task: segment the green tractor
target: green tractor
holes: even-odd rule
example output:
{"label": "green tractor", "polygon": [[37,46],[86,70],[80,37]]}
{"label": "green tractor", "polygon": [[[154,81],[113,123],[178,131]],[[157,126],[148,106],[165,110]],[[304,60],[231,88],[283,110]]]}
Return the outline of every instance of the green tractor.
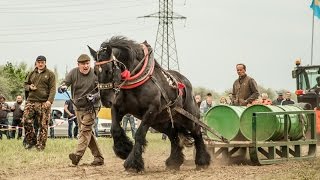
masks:
{"label": "green tractor", "polygon": [[320,132],[320,65],[313,65],[301,66],[301,62],[299,58],[297,61],[296,59],[296,66],[292,72],[292,77],[296,79],[296,91],[297,99],[298,103],[306,103],[307,108],[304,109],[306,109],[315,110],[316,116],[316,131],[319,138]]}

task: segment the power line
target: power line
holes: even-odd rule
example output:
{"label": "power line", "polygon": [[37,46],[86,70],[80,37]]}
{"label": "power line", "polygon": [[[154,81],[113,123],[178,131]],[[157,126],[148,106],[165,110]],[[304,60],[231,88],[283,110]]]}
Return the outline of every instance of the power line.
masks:
{"label": "power line", "polygon": [[[67,13],[89,13],[93,12],[102,11],[113,13],[114,12],[108,11],[106,11],[106,8],[99,8],[95,9],[88,9],[85,11],[82,9],[77,9],[73,10],[67,9],[60,11],[52,11],[47,10],[43,11],[42,9],[31,9],[31,11],[21,10],[17,10],[13,9],[11,12],[10,10],[8,11],[7,9],[0,11],[0,14],[9,14],[13,13],[18,14],[50,14]],[[135,7],[146,6],[146,4],[137,4],[135,5],[128,5],[117,7],[115,8],[118,9],[130,8]],[[114,6],[113,8],[115,9]],[[153,4],[152,2],[151,4]],[[85,6],[84,8],[86,8]]]}
{"label": "power line", "polygon": [[[86,22],[94,22],[97,20],[95,19],[86,19],[88,20],[70,21],[72,22],[67,21],[59,22],[53,22],[49,24],[48,23],[30,24],[21,24],[13,25],[2,27],[0,27],[0,32],[5,31],[12,31],[14,27],[19,29],[14,29],[15,31],[17,30],[32,29],[41,27],[42,29],[45,28],[50,28],[50,26],[53,26],[58,28],[60,28],[56,26],[63,25],[63,28],[68,27],[74,27],[74,25],[79,25],[92,26],[97,24],[89,24]],[[121,19],[117,19],[117,21],[131,20],[135,20],[132,18],[119,18]],[[106,19],[104,20],[107,22],[110,20]],[[73,25],[71,26],[64,26],[66,25]],[[86,23],[84,24],[81,23]]]}
{"label": "power line", "polygon": [[0,36],[15,36],[19,35],[36,34],[45,34],[55,32],[63,32],[68,31],[81,30],[85,30],[107,26],[119,24],[127,22],[131,22],[129,21],[117,21],[119,22],[107,23],[94,24],[90,26],[89,25],[85,25],[85,27],[67,28],[63,29],[51,30],[46,30],[38,31],[28,32],[16,33],[12,33],[0,34]]}
{"label": "power line", "polygon": [[[42,0],[38,2],[37,2],[34,0],[30,0],[29,4],[27,1],[28,0],[24,0],[23,3],[21,3],[22,1],[19,0],[18,3],[11,3],[15,1],[10,0],[6,2],[2,0],[0,3],[1,7],[10,8],[10,7],[15,8],[27,8],[33,5],[40,5],[49,6],[52,4],[70,3],[74,3],[74,5],[80,4],[82,0],[64,0],[59,2],[60,1],[54,0],[47,0],[49,1]],[[135,0],[125,0],[127,1],[122,0],[121,1],[117,1],[117,5],[119,3],[138,2]],[[87,3],[84,3],[90,5],[90,4],[95,5],[97,5],[97,2],[91,0],[89,4],[87,0],[83,0],[83,1]],[[108,2],[108,4],[112,4],[110,2],[110,0],[106,1],[101,0],[99,1]],[[141,2],[141,1],[142,0],[138,1]],[[3,4],[1,4],[2,1]],[[15,6],[13,7],[11,6]]]}
{"label": "power line", "polygon": [[[47,9],[56,8],[65,8],[63,7],[69,8],[70,6],[74,7],[86,5],[93,5],[97,6],[96,5],[101,2],[104,3],[107,1],[101,0],[97,1],[95,1],[88,3],[89,2],[84,3],[68,4],[50,5],[46,4],[45,6],[41,6],[41,4],[21,4],[24,6],[12,6],[14,7],[8,6],[3,6],[3,4],[0,8],[0,10],[12,10],[10,9],[17,10],[21,9],[25,10],[27,8],[37,9],[38,8],[44,9],[49,8]],[[56,2],[55,4],[57,4]]]}
{"label": "power line", "polygon": [[[99,34],[83,36],[70,37],[58,38],[52,39],[34,40],[28,40],[10,41],[0,41],[0,44],[20,43],[38,43],[47,42],[45,43],[52,42],[68,40],[71,40],[87,38],[94,38],[94,37],[106,35],[111,34],[112,33],[105,33],[103,34]],[[137,31],[138,30],[151,28],[154,26],[143,26],[138,28],[132,29],[125,29],[131,32]]]}

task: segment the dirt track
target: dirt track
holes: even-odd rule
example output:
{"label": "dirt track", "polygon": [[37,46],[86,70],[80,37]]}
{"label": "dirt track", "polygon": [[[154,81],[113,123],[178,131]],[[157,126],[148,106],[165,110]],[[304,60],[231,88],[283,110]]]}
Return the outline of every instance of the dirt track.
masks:
{"label": "dirt track", "polygon": [[80,166],[75,167],[68,164],[62,164],[55,167],[37,167],[15,170],[9,168],[7,172],[0,172],[0,179],[132,179],[136,180],[143,179],[164,179],[168,180],[185,179],[320,179],[320,173],[317,172],[320,168],[319,159],[308,161],[295,161],[276,165],[256,166],[237,164],[226,165],[222,162],[214,162],[208,169],[202,170],[195,170],[195,166],[192,157],[192,149],[185,149],[186,160],[180,171],[166,170],[164,163],[169,151],[163,152],[152,152],[147,150],[144,155],[145,163],[145,171],[137,174],[135,173],[126,172],[123,167],[123,161],[113,155],[106,158],[105,165],[98,167],[92,167],[84,163],[90,163],[89,159],[83,160]]}

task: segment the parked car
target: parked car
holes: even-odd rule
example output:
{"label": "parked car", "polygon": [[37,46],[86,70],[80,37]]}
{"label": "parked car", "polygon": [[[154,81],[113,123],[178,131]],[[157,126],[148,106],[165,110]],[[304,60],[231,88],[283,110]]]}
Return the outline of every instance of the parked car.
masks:
{"label": "parked car", "polygon": [[[54,134],[55,137],[68,137],[68,119],[63,117],[64,108],[62,107],[52,107],[51,110],[51,117],[53,118]],[[98,135],[102,137],[102,136],[106,137],[107,136],[111,136],[111,130],[110,132],[111,126],[111,121],[112,120],[108,119],[99,118],[98,127]],[[48,130],[48,136],[50,131],[51,130]]]}

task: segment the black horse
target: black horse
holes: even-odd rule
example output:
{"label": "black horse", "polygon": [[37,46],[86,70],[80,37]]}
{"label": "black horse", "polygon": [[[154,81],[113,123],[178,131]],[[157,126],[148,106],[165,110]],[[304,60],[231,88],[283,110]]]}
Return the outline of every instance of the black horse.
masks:
{"label": "black horse", "polygon": [[[179,169],[184,160],[183,147],[185,138],[193,138],[196,150],[195,163],[198,168],[206,168],[210,163],[210,156],[207,151],[203,140],[199,125],[182,114],[176,111],[175,108],[182,109],[198,118],[199,120],[200,114],[192,95],[192,86],[186,77],[175,71],[166,71],[154,60],[152,49],[146,42],[140,44],[121,36],[116,36],[102,43],[100,49],[96,51],[89,47],[91,55],[95,58],[95,72],[98,77],[99,86],[102,104],[106,107],[111,107],[112,119],[112,124],[111,131],[114,142],[113,148],[116,155],[122,159],[125,159],[124,166],[126,170],[133,170],[138,172],[144,170],[144,162],[142,156],[146,143],[146,135],[150,127],[168,136],[171,142],[171,152],[169,157],[166,161],[167,168],[174,169]],[[133,145],[120,125],[122,118],[127,112],[142,120],[134,138],[135,144]]]}

